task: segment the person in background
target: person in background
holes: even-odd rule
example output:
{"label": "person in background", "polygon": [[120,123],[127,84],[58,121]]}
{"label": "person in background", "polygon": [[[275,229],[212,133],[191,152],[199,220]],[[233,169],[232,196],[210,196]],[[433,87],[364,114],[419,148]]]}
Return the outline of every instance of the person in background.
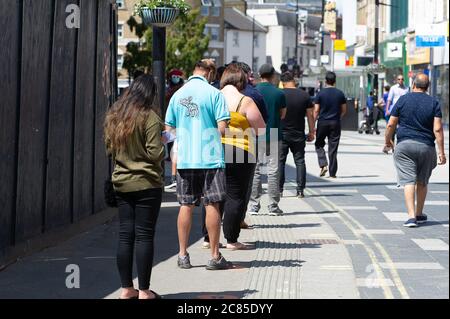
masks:
{"label": "person in background", "polygon": [[170,100],[175,93],[184,85],[184,78],[183,80],[184,73],[180,70],[176,69],[172,69],[168,74],[168,80],[167,78],[168,84],[166,94],[166,107],[170,101]]}
{"label": "person in background", "polygon": [[366,114],[365,114],[367,121],[367,126],[370,130],[372,133],[372,126],[374,123],[374,113],[375,103],[374,92],[372,91],[370,91],[368,98],[367,96],[366,107]]}
{"label": "person in background", "polygon": [[[162,140],[163,123],[159,115],[159,108],[157,104],[156,84],[152,75],[142,75],[135,79],[129,88],[112,107],[106,114],[104,129],[105,141],[108,152],[112,156],[114,164],[112,179],[117,198],[119,214],[119,242],[117,254],[117,264],[122,284],[122,290],[120,299],[156,299],[161,298],[158,294],[149,289],[154,255],[154,239],[156,226],[162,200],[164,147]],[[135,250],[139,285],[139,292],[133,288],[133,258]]]}
{"label": "person in background", "polygon": [[[428,183],[434,169],[437,165],[445,165],[447,160],[444,145],[444,134],[442,122],[442,111],[438,101],[426,93],[430,84],[428,76],[420,72],[416,77],[413,86],[412,92],[400,97],[392,110],[385,137],[385,148],[394,149],[394,161],[397,171],[399,183],[404,186],[405,199],[409,218],[404,224],[405,227],[416,227],[420,224],[427,222],[428,218],[423,212],[428,190]],[[398,145],[394,148],[393,134],[398,126]],[[439,153],[437,157],[435,141],[437,141]]]}
{"label": "person in background", "polygon": [[[284,213],[279,207],[280,198],[279,181],[279,158],[282,135],[281,132],[281,120],[285,118],[286,112],[286,98],[284,92],[273,85],[273,80],[275,76],[275,70],[271,64],[263,64],[259,70],[261,81],[257,86],[257,90],[262,94],[269,113],[269,117],[266,128],[266,144],[262,143],[258,143],[258,155],[252,189],[251,197],[249,205],[249,215],[257,215],[261,207],[260,203],[262,194],[262,189],[261,168],[266,158],[267,163],[268,177],[269,215],[274,216],[279,216]],[[270,139],[273,133],[274,140]]]}
{"label": "person in background", "polygon": [[379,102],[379,106],[382,107],[383,111],[384,117],[386,120],[386,122],[389,122],[389,119],[387,115],[387,106],[390,89],[390,86],[388,85],[387,84],[384,88],[384,92],[382,97]]}
{"label": "person in background", "polygon": [[[313,106],[309,94],[303,90],[296,88],[294,76],[291,72],[286,72],[280,77],[283,83],[286,100],[287,109],[286,116],[282,121],[282,131],[283,137],[280,158],[280,193],[283,194],[285,179],[285,167],[289,149],[293,154],[297,172],[297,197],[303,198],[306,185],[306,174],[305,153],[306,141],[310,142],[314,140],[314,131],[315,127],[313,111]],[[307,117],[309,130],[308,136],[305,135],[305,117]]]}
{"label": "person in background", "polygon": [[404,79],[403,75],[399,75],[397,78],[397,84],[393,85],[390,89],[386,105],[386,117],[390,117],[392,109],[400,98],[401,97],[405,95],[409,92],[409,88],[404,85]]}
{"label": "person in background", "polygon": [[[184,80],[183,78],[184,74],[181,70],[175,69],[169,72],[168,77],[168,88],[166,94],[166,108],[172,97],[184,84]],[[177,152],[177,144],[175,140],[167,145],[168,149],[169,157],[171,161],[171,180],[169,184],[164,189],[169,190],[176,188],[177,183],[176,180],[177,160],[176,156]]]}
{"label": "person in background", "polygon": [[248,81],[248,82],[244,89],[241,93],[248,97],[252,98],[252,99],[256,104],[265,122],[267,123],[269,117],[267,108],[265,104],[264,99],[260,92],[256,89],[252,82],[253,78],[253,73],[249,65],[245,63],[241,62],[242,63],[239,63],[240,68],[244,71],[247,77]]}
{"label": "person in background", "polygon": [[225,66],[218,67],[215,80],[211,83],[212,86],[219,90],[220,90],[220,82],[223,74],[226,68]]}
{"label": "person in background", "polygon": [[[318,157],[319,165],[321,169],[320,176],[323,177],[329,171],[330,178],[336,178],[338,167],[337,156],[341,133],[341,118],[347,113],[347,103],[346,98],[343,92],[335,88],[336,80],[336,74],[333,72],[327,72],[326,77],[326,87],[320,91],[316,97],[315,103],[314,117],[317,122],[316,137],[316,142],[315,144]],[[325,139],[328,139],[328,144],[329,170],[328,168],[328,162],[325,150]]]}

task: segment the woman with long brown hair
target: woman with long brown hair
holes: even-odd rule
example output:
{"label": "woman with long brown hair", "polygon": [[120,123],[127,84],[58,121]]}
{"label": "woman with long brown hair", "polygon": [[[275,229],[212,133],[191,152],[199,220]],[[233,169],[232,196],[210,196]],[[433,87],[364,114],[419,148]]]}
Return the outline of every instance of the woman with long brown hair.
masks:
{"label": "woman with long brown hair", "polygon": [[[161,137],[163,129],[163,123],[159,115],[157,104],[156,83],[151,75],[142,75],[135,80],[128,89],[112,107],[107,113],[104,127],[106,147],[114,162],[114,170],[112,176],[112,181],[116,194],[119,211],[120,230],[117,257],[117,263],[122,285],[121,299],[150,299],[161,298],[158,294],[149,289],[154,253],[154,241],[155,229],[162,201],[163,175],[163,168],[164,148]],[[136,248],[136,257],[139,285],[139,291],[134,289],[132,277],[134,248]]]}

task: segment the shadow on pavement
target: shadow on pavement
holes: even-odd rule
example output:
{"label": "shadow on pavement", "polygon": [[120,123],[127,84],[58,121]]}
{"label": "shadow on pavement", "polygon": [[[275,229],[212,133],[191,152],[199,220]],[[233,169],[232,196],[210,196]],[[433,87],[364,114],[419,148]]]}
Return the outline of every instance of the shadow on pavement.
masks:
{"label": "shadow on pavement", "polygon": [[282,229],[286,228],[286,229],[305,228],[319,227],[322,225],[317,223],[316,223],[313,223],[309,224],[281,224],[261,225],[257,225],[257,224],[253,226],[255,229],[273,229],[271,228],[278,229]]}
{"label": "shadow on pavement", "polygon": [[246,291],[231,291],[213,292],[215,293],[207,292],[190,292],[182,293],[184,292],[173,294],[168,294],[161,296],[165,299],[201,299],[205,300],[212,299],[222,300],[231,299],[243,299],[246,295],[250,295],[259,292],[255,290],[248,290]]}
{"label": "shadow on pavement", "polygon": [[[239,262],[233,263],[240,268],[256,268],[277,267],[283,267],[287,268],[292,267],[301,267],[304,262],[305,264],[305,261],[301,260],[280,260],[276,261],[262,260],[258,260],[254,261],[244,262]],[[308,245],[301,245],[303,249],[304,248],[321,248],[319,247],[303,247]]]}
{"label": "shadow on pavement", "polygon": [[322,211],[318,212],[300,212],[286,213],[286,215],[316,215],[327,214],[338,213],[338,211]]}

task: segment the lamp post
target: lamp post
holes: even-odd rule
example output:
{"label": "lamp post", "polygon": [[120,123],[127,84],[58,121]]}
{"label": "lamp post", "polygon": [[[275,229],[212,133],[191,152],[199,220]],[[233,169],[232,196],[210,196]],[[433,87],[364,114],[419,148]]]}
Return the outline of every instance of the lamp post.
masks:
{"label": "lamp post", "polygon": [[158,93],[158,100],[162,114],[164,113],[165,103],[165,92],[166,88],[165,85],[165,81],[166,45],[166,27],[158,27],[154,26],[153,29],[153,74],[156,80],[157,87]]}
{"label": "lamp post", "polygon": [[296,3],[296,24],[295,41],[295,65],[297,65],[299,64],[298,57],[298,44],[299,26],[299,0],[297,0]]}
{"label": "lamp post", "polygon": [[[379,63],[379,16],[380,0],[375,0],[375,33],[374,42],[375,40],[374,47],[374,64],[378,65]],[[373,90],[376,102],[377,100],[378,102],[378,91],[379,93],[378,86],[379,78],[378,73],[375,73],[374,77]]]}
{"label": "lamp post", "polygon": [[159,7],[151,9],[146,7],[141,9],[141,16],[145,24],[152,26],[153,30],[152,50],[153,56],[153,74],[157,86],[158,94],[158,100],[162,114],[164,113],[165,103],[165,81],[166,47],[166,27],[172,25],[180,13],[179,9],[168,7]]}

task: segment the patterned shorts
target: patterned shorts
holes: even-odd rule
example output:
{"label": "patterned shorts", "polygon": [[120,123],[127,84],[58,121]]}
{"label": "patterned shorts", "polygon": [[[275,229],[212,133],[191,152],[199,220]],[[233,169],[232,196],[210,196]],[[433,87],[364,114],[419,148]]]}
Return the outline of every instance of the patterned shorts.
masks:
{"label": "patterned shorts", "polygon": [[200,206],[202,196],[204,199],[204,205],[208,205],[225,201],[226,191],[226,184],[225,169],[180,169],[177,173],[177,194],[180,205],[191,205]]}

